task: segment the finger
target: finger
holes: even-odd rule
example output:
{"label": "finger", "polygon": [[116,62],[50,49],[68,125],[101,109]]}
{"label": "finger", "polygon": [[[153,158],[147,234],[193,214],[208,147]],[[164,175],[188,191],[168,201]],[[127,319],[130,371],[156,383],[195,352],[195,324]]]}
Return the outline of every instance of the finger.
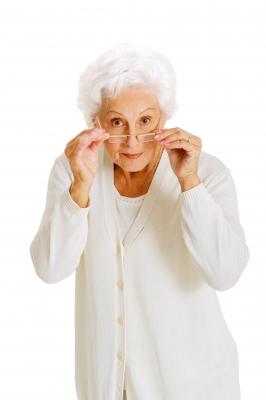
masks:
{"label": "finger", "polygon": [[163,144],[167,149],[183,148],[183,149],[188,151],[189,152],[199,149],[185,140],[177,140],[179,141],[175,141]]}
{"label": "finger", "polygon": [[190,142],[193,144],[200,145],[202,144],[201,138],[186,131],[182,129],[179,131],[185,135],[185,136],[190,138]]}
{"label": "finger", "polygon": [[[201,148],[202,146],[201,142],[198,143],[192,142],[191,137],[189,137],[189,142],[188,140],[188,136],[178,135],[172,135],[170,136],[160,142],[163,144],[171,143],[177,141],[185,141],[191,145],[197,148]],[[178,139],[175,138],[178,136]]]}
{"label": "finger", "polygon": [[95,141],[91,144],[90,149],[93,151],[97,150],[103,142],[103,140],[98,140],[100,141]]}
{"label": "finger", "polygon": [[175,140],[179,139],[179,140],[183,139],[188,141],[188,135],[184,135],[183,133],[179,131],[180,132],[173,133],[163,137],[158,136],[160,137],[155,136],[155,139],[160,141],[162,143],[167,143],[172,141]]}
{"label": "finger", "polygon": [[181,132],[181,129],[179,128],[171,128],[167,129],[162,129],[159,131],[158,131],[159,133],[155,135],[155,138],[160,138],[162,139],[172,134],[176,133]]}
{"label": "finger", "polygon": [[[78,137],[88,136],[86,135],[90,134],[91,130],[92,129],[85,129],[85,130],[80,133],[79,133],[71,140],[67,143],[67,146],[71,145],[72,143],[76,141]],[[98,128],[94,128],[94,131],[91,132],[98,133],[99,135],[106,132],[106,130],[104,129]]]}
{"label": "finger", "polygon": [[178,127],[175,127],[171,128],[164,128],[159,130],[159,132],[163,133],[161,134],[165,134],[167,135],[171,133],[173,133],[177,131],[181,131],[182,129]]}
{"label": "finger", "polygon": [[84,148],[92,144],[90,143],[97,142],[101,142],[101,141],[106,139],[109,137],[109,133],[92,132],[80,139],[80,144],[82,148]]}
{"label": "finger", "polygon": [[[165,139],[169,137],[170,138],[176,137],[177,134],[180,139],[182,138],[187,140],[187,142],[189,137],[190,143],[197,145],[195,146],[202,146],[202,142],[200,137],[194,135],[180,128],[172,128],[170,129],[165,129],[159,134],[155,135],[155,139],[157,140],[161,140]],[[173,131],[174,129],[174,133]]]}

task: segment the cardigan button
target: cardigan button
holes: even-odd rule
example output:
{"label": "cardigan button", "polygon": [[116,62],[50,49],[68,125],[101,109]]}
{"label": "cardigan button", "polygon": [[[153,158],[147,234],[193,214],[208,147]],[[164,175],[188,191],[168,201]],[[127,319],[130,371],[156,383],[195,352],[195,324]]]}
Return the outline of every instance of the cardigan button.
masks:
{"label": "cardigan button", "polygon": [[123,359],[123,354],[120,352],[117,353],[117,357],[121,362]]}
{"label": "cardigan button", "polygon": [[122,280],[118,280],[117,283],[117,287],[121,289],[123,289],[123,281]]}
{"label": "cardigan button", "polygon": [[121,316],[120,315],[117,319],[117,323],[121,325],[123,324],[123,320]]}

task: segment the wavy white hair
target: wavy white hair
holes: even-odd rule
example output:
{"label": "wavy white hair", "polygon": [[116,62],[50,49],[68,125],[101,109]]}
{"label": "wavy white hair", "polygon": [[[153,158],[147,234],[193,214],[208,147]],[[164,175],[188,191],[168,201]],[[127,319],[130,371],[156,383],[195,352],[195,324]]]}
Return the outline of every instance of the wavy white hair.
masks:
{"label": "wavy white hair", "polygon": [[77,101],[77,106],[83,114],[84,119],[88,127],[92,127],[94,117],[100,109],[103,96],[112,97],[116,97],[122,90],[135,85],[149,87],[156,95],[160,108],[166,115],[167,119],[171,118],[176,112],[178,108],[176,100],[176,76],[174,68],[166,57],[155,50],[142,45],[127,42],[123,42],[105,52],[88,66],[81,75],[79,81],[79,91]]}

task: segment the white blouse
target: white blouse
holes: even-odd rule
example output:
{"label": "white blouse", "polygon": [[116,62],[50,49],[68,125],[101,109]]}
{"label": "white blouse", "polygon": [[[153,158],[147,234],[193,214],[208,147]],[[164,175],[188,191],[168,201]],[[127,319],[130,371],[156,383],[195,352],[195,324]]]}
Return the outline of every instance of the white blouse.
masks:
{"label": "white blouse", "polygon": [[115,185],[113,186],[116,198],[116,203],[119,220],[119,226],[122,239],[123,240],[129,230],[135,219],[140,209],[145,197],[145,194],[137,197],[127,197],[120,194],[117,189]]}

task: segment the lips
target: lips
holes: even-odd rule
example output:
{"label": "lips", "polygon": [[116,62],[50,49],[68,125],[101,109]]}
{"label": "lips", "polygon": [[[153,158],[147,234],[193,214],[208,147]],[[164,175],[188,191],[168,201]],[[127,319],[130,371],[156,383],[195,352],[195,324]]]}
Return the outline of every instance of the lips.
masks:
{"label": "lips", "polygon": [[143,153],[137,153],[133,154],[127,153],[121,153],[121,154],[130,159],[135,159],[140,157]]}
{"label": "lips", "polygon": [[128,155],[139,155],[143,153],[123,153],[121,154]]}

